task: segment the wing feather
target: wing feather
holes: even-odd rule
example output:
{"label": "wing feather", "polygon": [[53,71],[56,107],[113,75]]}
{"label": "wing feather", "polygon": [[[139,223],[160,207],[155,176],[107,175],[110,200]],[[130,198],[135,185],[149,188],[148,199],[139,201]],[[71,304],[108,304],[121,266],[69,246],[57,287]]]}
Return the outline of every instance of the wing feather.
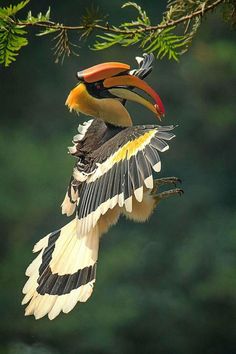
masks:
{"label": "wing feather", "polygon": [[168,150],[169,146],[166,141],[171,140],[175,135],[170,131],[175,127],[171,126],[162,127],[161,126],[142,126],[130,127],[120,132],[98,149],[92,152],[94,163],[90,165],[93,173],[89,174],[80,191],[80,197],[81,201],[78,205],[77,216],[77,231],[81,234],[87,234],[96,223],[100,217],[109,209],[114,208],[117,204],[121,207],[125,206],[127,211],[131,213],[132,207],[132,198],[135,197],[137,201],[141,202],[143,198],[143,186],[152,190],[153,184],[152,169],[158,173],[161,168],[161,163],[159,153]]}

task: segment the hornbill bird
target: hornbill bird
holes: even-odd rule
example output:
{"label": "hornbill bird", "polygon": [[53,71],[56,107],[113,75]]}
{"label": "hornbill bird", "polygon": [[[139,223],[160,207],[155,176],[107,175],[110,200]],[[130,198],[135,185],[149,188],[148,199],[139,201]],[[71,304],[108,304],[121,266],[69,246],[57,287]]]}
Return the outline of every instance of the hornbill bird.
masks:
{"label": "hornbill bird", "polygon": [[[54,319],[61,311],[67,313],[73,309],[77,302],[85,302],[91,296],[96,278],[96,271],[100,236],[119,220],[121,214],[134,221],[143,222],[147,220],[160,200],[172,195],[181,194],[181,189],[176,188],[159,193],[159,185],[174,184],[180,180],[172,178],[153,179],[153,172],[160,172],[161,168],[159,153],[169,149],[167,142],[175,136],[172,131],[175,126],[145,125],[133,126],[131,118],[125,107],[126,100],[134,101],[143,105],[153,112],[157,118],[161,119],[165,112],[163,104],[158,94],[143,80],[152,70],[153,54],[136,58],[139,65],[138,69],[131,70],[129,65],[118,62],[109,62],[96,65],[77,73],[79,83],[69,94],[65,104],[71,109],[94,118],[78,126],[78,134],[73,137],[73,146],[69,148],[69,152],[75,159],[75,165],[73,171],[62,207],[62,213],[68,216],[75,214],[74,219],[60,229],[45,236],[34,247],[33,252],[40,252],[26,270],[26,274],[29,278],[23,289],[24,297],[22,304],[28,304],[24,315],[33,315],[38,319],[48,314],[49,319]],[[154,104],[134,91],[134,89],[143,90],[154,102]]]}

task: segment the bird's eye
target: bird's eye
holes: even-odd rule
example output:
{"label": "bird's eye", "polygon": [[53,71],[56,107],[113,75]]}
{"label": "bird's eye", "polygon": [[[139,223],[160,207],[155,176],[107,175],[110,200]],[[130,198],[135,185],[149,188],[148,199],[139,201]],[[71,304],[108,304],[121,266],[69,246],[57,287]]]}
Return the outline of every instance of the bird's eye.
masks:
{"label": "bird's eye", "polygon": [[101,82],[97,81],[99,82],[90,83],[86,83],[86,87],[89,93],[93,96],[97,98],[101,98],[100,97],[104,89],[102,82]]}

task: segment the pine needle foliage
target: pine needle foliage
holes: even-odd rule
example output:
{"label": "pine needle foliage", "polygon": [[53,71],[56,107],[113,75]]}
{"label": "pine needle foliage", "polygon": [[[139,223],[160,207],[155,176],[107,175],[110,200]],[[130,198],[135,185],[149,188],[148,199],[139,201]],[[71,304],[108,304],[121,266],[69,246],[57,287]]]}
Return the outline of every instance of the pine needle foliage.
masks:
{"label": "pine needle foliage", "polygon": [[[78,46],[70,41],[69,39],[68,30],[62,28],[59,32],[53,39],[56,43],[54,47],[52,48],[54,53],[55,61],[55,63],[59,63],[63,64],[65,57],[69,57],[71,54],[78,55],[78,54],[74,48],[78,48]],[[44,34],[42,35],[49,34],[44,31],[41,35]]]}
{"label": "pine needle foliage", "polygon": [[152,53],[159,59],[179,60],[180,56],[187,51],[201,24],[202,18],[220,5],[222,5],[224,19],[232,24],[235,24],[236,5],[235,0],[167,0],[167,6],[160,22],[156,24],[152,23],[146,11],[138,4],[134,2],[127,2],[122,5],[122,9],[133,8],[135,15],[134,19],[128,22],[126,21],[117,25],[110,24],[107,17],[103,15],[99,7],[85,8],[84,14],[81,14],[79,25],[73,26],[67,25],[55,22],[50,19],[50,7],[45,14],[40,13],[34,16],[30,10],[25,18],[19,18],[18,13],[28,5],[31,0],[25,0],[16,5],[10,5],[7,7],[0,7],[0,64],[7,66],[14,62],[22,47],[28,45],[27,35],[27,31],[34,27],[38,29],[37,36],[52,35],[55,42],[54,48],[55,62],[63,62],[64,58],[70,56],[71,54],[78,55],[78,44],[86,41],[87,37],[94,33],[96,41],[89,47],[93,50],[102,50],[107,49],[115,45],[119,45],[123,47],[134,45],[138,46],[143,52]]}
{"label": "pine needle foliage", "polygon": [[100,7],[93,4],[89,7],[85,8],[85,10],[81,17],[81,21],[80,22],[83,27],[84,25],[84,29],[82,32],[80,39],[85,39],[91,35],[94,29],[94,26],[105,21],[106,17]]}

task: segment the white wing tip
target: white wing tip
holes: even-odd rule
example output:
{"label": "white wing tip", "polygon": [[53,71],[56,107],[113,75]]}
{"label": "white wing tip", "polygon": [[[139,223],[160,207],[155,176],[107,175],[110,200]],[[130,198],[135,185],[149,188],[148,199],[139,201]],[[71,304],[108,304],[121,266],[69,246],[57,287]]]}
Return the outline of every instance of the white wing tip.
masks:
{"label": "white wing tip", "polygon": [[163,152],[164,152],[168,150],[169,149],[169,145],[167,145],[160,151]]}
{"label": "white wing tip", "polygon": [[[145,179],[144,182],[144,183],[148,189],[153,189],[153,178],[151,174],[150,176]],[[154,169],[154,166],[153,167]]]}
{"label": "white wing tip", "polygon": [[131,213],[132,211],[132,196],[128,197],[130,198],[125,199],[125,207],[127,212]]}
{"label": "white wing tip", "polygon": [[143,186],[140,187],[135,190],[134,189],[134,194],[137,201],[140,202],[142,201],[143,197]]}
{"label": "white wing tip", "polygon": [[161,170],[161,162],[159,161],[158,163],[153,166],[153,170],[156,172],[160,172]]}
{"label": "white wing tip", "polygon": [[72,145],[74,146],[69,146],[68,149],[68,153],[71,154],[75,154],[77,150],[76,145]]}

